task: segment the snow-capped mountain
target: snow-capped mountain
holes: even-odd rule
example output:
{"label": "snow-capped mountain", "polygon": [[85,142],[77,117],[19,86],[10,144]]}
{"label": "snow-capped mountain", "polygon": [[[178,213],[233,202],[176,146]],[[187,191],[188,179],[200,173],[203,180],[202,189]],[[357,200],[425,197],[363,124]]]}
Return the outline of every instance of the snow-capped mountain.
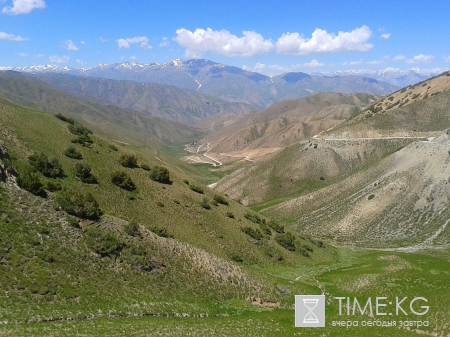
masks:
{"label": "snow-capped mountain", "polygon": [[[325,91],[351,94],[359,92],[363,93],[386,94],[397,90],[399,86],[386,83],[382,79],[391,79],[378,74],[354,73],[342,73],[327,77],[322,74],[288,73],[273,77],[266,76],[258,73],[247,71],[241,68],[217,63],[203,59],[193,59],[185,61],[180,59],[176,59],[162,64],[154,63],[148,64],[129,62],[110,64],[103,63],[91,68],[72,68],[50,65],[34,66],[19,68],[0,68],[0,70],[10,70],[34,74],[39,77],[39,74],[50,73],[56,73],[97,77],[118,80],[126,80],[139,82],[172,85],[219,97],[228,101],[251,104],[257,108],[264,108],[277,101],[285,99],[296,99]],[[396,83],[400,83],[399,79],[395,78]]]}

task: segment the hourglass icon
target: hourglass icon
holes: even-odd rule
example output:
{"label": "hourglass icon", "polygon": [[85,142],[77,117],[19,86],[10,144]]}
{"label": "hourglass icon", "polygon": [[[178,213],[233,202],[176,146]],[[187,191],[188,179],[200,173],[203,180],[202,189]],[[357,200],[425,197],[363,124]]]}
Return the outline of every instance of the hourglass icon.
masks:
{"label": "hourglass icon", "polygon": [[303,321],[303,323],[312,324],[319,323],[318,317],[313,313],[314,308],[318,305],[319,299],[315,298],[304,298],[302,299],[304,306],[308,309],[308,313],[304,316]]}

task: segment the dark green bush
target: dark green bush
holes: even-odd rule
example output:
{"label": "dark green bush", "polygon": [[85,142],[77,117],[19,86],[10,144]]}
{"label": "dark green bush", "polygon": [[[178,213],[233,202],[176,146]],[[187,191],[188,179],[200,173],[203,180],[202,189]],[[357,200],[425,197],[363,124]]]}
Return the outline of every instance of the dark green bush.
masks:
{"label": "dark green bush", "polygon": [[68,213],[77,217],[95,220],[99,218],[102,213],[97,202],[93,196],[89,193],[83,194],[76,191],[63,190],[57,194],[56,199],[59,206]]}
{"label": "dark green bush", "polygon": [[149,175],[151,180],[161,183],[167,184],[171,184],[172,183],[170,179],[170,174],[168,169],[162,166],[156,166],[151,169],[151,170]]}
{"label": "dark green bush", "polygon": [[75,217],[71,216],[68,216],[66,219],[69,224],[73,227],[76,228],[80,228],[79,221],[79,219]]}
{"label": "dark green bush", "polygon": [[44,189],[48,191],[53,192],[61,190],[62,188],[61,184],[59,182],[51,180],[48,180],[44,182]]}
{"label": "dark green bush", "polygon": [[90,147],[90,146],[93,142],[93,140],[87,135],[81,135],[76,138],[71,140],[72,143],[77,143],[85,147]]}
{"label": "dark green bush", "polygon": [[142,163],[141,168],[146,171],[150,171],[151,169],[147,164],[143,164]]}
{"label": "dark green bush", "polygon": [[368,200],[372,200],[375,196],[376,195],[372,194],[368,196]]}
{"label": "dark green bush", "polygon": [[260,217],[256,214],[248,212],[243,216],[254,223],[259,224],[265,224],[266,222],[266,220]]}
{"label": "dark green bush", "polygon": [[108,256],[115,255],[119,254],[123,247],[123,244],[113,235],[109,233],[104,233],[101,229],[97,228],[91,228],[86,232],[84,236],[87,244],[89,248],[90,248],[102,256]]}
{"label": "dark green bush", "polygon": [[135,185],[128,174],[124,171],[116,171],[112,173],[111,178],[111,182],[121,188],[130,191],[132,191],[136,189]]}
{"label": "dark green bush", "polygon": [[203,206],[203,208],[208,210],[212,208],[211,207],[207,198],[205,196],[200,203],[199,203],[202,208]]}
{"label": "dark green bush", "polygon": [[137,166],[137,159],[136,155],[126,153],[128,154],[122,154],[120,158],[119,157],[119,162],[122,166],[130,168],[133,168]]}
{"label": "dark green bush", "polygon": [[45,176],[51,178],[63,177],[64,173],[60,164],[56,157],[47,157],[44,153],[35,154],[31,155],[28,159],[29,163],[33,169],[33,170],[41,172]]}
{"label": "dark green bush", "polygon": [[244,261],[244,260],[241,254],[239,253],[231,253],[230,255],[230,259],[236,262],[241,263]]}
{"label": "dark green bush", "polygon": [[55,117],[63,121],[73,125],[76,122],[71,118],[66,117],[59,113],[55,115]]}
{"label": "dark green bush", "polygon": [[243,232],[251,237],[256,240],[259,240],[263,238],[263,236],[260,230],[259,229],[255,229],[251,227],[247,226],[240,229],[243,231]]}
{"label": "dark green bush", "polygon": [[156,205],[160,207],[165,207],[164,203],[160,201],[158,201],[157,200]]}
{"label": "dark green bush", "polygon": [[70,146],[65,150],[64,155],[65,155],[70,158],[75,159],[82,159],[82,154],[76,150],[76,148],[72,146]]}
{"label": "dark green bush", "polygon": [[281,246],[286,249],[290,251],[295,251],[296,247],[295,242],[295,238],[290,232],[282,234],[277,234],[275,237],[275,241]]}
{"label": "dark green bush", "polygon": [[135,237],[140,236],[139,227],[137,223],[133,221],[130,221],[124,228],[124,232],[129,235]]}
{"label": "dark green bush", "polygon": [[226,211],[226,216],[230,218],[235,218],[234,214],[228,211],[227,213]]}
{"label": "dark green bush", "polygon": [[89,134],[92,134],[92,131],[91,131],[85,127],[80,124],[76,122],[74,124],[68,125],[68,128],[70,132],[78,136],[82,135],[89,136]]}
{"label": "dark green bush", "polygon": [[221,204],[225,205],[229,205],[229,204],[226,200],[222,195],[217,195],[217,194],[214,196],[214,200]]}
{"label": "dark green bush", "polygon": [[189,185],[189,181],[187,180],[183,180],[183,184],[184,183],[187,185]]}
{"label": "dark green bush", "polygon": [[200,194],[203,194],[204,193],[203,189],[199,186],[195,185],[189,185],[189,186],[191,190]]}
{"label": "dark green bush", "polygon": [[98,183],[96,177],[92,175],[90,166],[88,164],[84,163],[77,163],[75,166],[76,172],[76,176],[81,179],[82,183],[94,184]]}
{"label": "dark green bush", "polygon": [[284,233],[284,226],[283,226],[272,220],[268,222],[268,226],[270,227],[277,232],[281,234]]}
{"label": "dark green bush", "polygon": [[24,173],[19,175],[16,181],[18,185],[22,188],[35,195],[45,196],[44,186],[39,178],[37,173],[31,169],[26,169]]}

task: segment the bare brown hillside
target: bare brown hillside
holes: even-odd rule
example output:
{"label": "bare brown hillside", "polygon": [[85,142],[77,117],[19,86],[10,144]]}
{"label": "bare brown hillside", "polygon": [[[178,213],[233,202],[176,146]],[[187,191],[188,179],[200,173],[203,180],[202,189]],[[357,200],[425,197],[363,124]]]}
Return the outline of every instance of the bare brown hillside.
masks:
{"label": "bare brown hillside", "polygon": [[[347,95],[331,93],[321,93],[314,96],[291,101],[284,101],[276,103],[261,112],[242,115],[223,114],[215,118],[210,118],[198,125],[209,129],[209,134],[200,143],[209,144],[211,154],[217,155],[218,160],[227,160],[226,157],[236,155],[236,152],[245,156],[248,151],[260,149],[270,149],[277,150],[286,147],[306,138],[311,137],[358,114],[362,107],[369,105],[379,99],[377,95],[367,94]],[[273,151],[262,150],[264,153]]]}
{"label": "bare brown hillside", "polygon": [[429,141],[417,141],[371,166],[352,175],[347,178],[309,194],[282,203],[266,210],[263,212],[281,219],[289,219],[295,229],[301,232],[323,237],[327,237],[348,244],[368,246],[383,246],[390,247],[400,245],[415,248],[448,244],[450,236],[450,211],[449,207],[450,189],[450,138],[447,132],[437,138]]}

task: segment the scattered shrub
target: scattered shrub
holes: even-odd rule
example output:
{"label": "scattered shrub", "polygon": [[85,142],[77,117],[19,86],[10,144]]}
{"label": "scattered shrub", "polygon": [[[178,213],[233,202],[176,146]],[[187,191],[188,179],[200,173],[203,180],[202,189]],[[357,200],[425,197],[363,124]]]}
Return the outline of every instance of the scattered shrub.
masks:
{"label": "scattered shrub", "polygon": [[376,195],[372,194],[368,196],[368,200],[372,200],[375,196]]}
{"label": "scattered shrub", "polygon": [[241,254],[239,253],[231,253],[230,255],[230,259],[236,262],[241,263],[244,261],[244,260]]}
{"label": "scattered shrub", "polygon": [[244,216],[246,218],[254,223],[259,224],[265,224],[266,222],[266,220],[258,216],[257,214],[247,212]]}
{"label": "scattered shrub", "polygon": [[281,246],[286,249],[290,251],[295,251],[296,247],[295,242],[295,238],[290,232],[282,234],[277,234],[275,237],[275,241]]}
{"label": "scattered shrub", "polygon": [[36,172],[31,169],[26,169],[24,173],[19,175],[16,181],[18,185],[22,188],[35,195],[44,196],[45,196],[44,186],[43,185]]}
{"label": "scattered shrub", "polygon": [[265,224],[261,224],[263,225],[260,225],[262,232],[267,235],[270,236],[272,235],[271,229]]}
{"label": "scattered shrub", "polygon": [[71,133],[76,135],[78,136],[82,135],[89,136],[89,134],[92,134],[92,131],[91,131],[85,127],[80,124],[76,122],[73,123],[75,124],[68,125],[68,128]]}
{"label": "scattered shrub", "polygon": [[215,200],[213,199],[211,202],[212,205],[217,206],[220,204]]}
{"label": "scattered shrub", "polygon": [[155,203],[157,204],[156,205],[160,207],[165,207],[164,203],[160,201],[159,201]]}
{"label": "scattered shrub", "polygon": [[83,194],[76,191],[63,190],[57,194],[56,199],[59,206],[68,213],[77,217],[91,219],[95,220],[99,218],[102,213],[97,202],[93,196],[89,193]]}
{"label": "scattered shrub", "polygon": [[226,211],[226,216],[230,218],[234,219],[235,217],[233,213],[228,211],[227,213]]}
{"label": "scattered shrub", "polygon": [[243,232],[251,237],[256,240],[259,240],[263,238],[263,236],[260,230],[259,229],[255,229],[251,227],[247,226],[240,229],[243,231]]}
{"label": "scattered shrub", "polygon": [[72,125],[76,122],[71,118],[66,117],[59,113],[54,116],[59,119]]}
{"label": "scattered shrub", "polygon": [[200,203],[199,203],[202,208],[203,206],[203,208],[208,210],[212,208],[211,207],[207,198],[205,196]]}
{"label": "scattered shrub", "polygon": [[85,183],[91,184],[95,184],[98,182],[97,181],[96,177],[92,175],[90,166],[88,164],[82,163],[77,163],[75,166],[76,172],[76,176],[81,179],[82,182]]}
{"label": "scattered shrub", "polygon": [[170,179],[170,174],[168,169],[162,166],[156,166],[151,169],[149,176],[151,180],[161,183],[167,184],[171,184],[172,183]]}
{"label": "scattered shrub", "polygon": [[71,216],[68,216],[66,219],[69,224],[70,225],[75,228],[81,228],[79,224],[79,219],[75,217]]}
{"label": "scattered shrub", "polygon": [[53,192],[58,191],[62,189],[62,187],[60,183],[52,180],[48,180],[44,182],[44,189],[48,191]]}
{"label": "scattered shrub", "polygon": [[64,153],[67,157],[74,159],[82,159],[82,154],[76,150],[76,148],[72,146],[69,146]]}
{"label": "scattered shrub", "polygon": [[189,181],[187,180],[183,180],[183,184],[184,183],[187,185],[189,185]]}
{"label": "scattered shrub", "polygon": [[111,182],[117,186],[123,189],[130,191],[132,191],[136,189],[135,185],[128,174],[124,171],[116,171],[112,173],[111,178]]}
{"label": "scattered shrub", "polygon": [[143,164],[142,163],[141,168],[146,171],[150,171],[151,169],[147,164]]}
{"label": "scattered shrub", "polygon": [[85,147],[90,147],[90,146],[93,142],[91,138],[87,135],[81,135],[76,138],[71,140],[72,143],[77,143]]}
{"label": "scattered shrub", "polygon": [[268,226],[274,230],[278,233],[283,234],[284,232],[284,226],[279,224],[276,222],[272,220],[268,222]]}
{"label": "scattered shrub", "polygon": [[119,254],[123,247],[122,243],[113,235],[109,233],[103,233],[102,229],[96,228],[90,228],[85,234],[85,239],[88,246],[90,248],[102,256],[108,256],[115,255]]}
{"label": "scattered shrub", "polygon": [[119,159],[119,163],[123,166],[125,167],[132,168],[137,166],[137,159],[136,155],[132,154],[123,154]]}
{"label": "scattered shrub", "polygon": [[133,221],[130,221],[126,226],[125,224],[124,231],[125,233],[131,236],[136,237],[140,236],[139,227],[137,223]]}
{"label": "scattered shrub", "polygon": [[47,157],[44,153],[35,154],[31,155],[28,159],[29,163],[33,169],[33,170],[41,172],[45,176],[51,178],[63,177],[64,173],[60,164],[56,157]]}
{"label": "scattered shrub", "polygon": [[108,148],[114,151],[118,151],[118,148],[114,145],[110,144],[109,143]]}
{"label": "scattered shrub", "polygon": [[229,205],[229,204],[223,196],[219,195],[215,195],[214,198],[215,201],[221,204],[225,205]]}
{"label": "scattered shrub", "polygon": [[320,178],[321,181],[325,180],[325,179],[322,175]]}
{"label": "scattered shrub", "polygon": [[203,194],[204,193],[203,189],[199,186],[195,185],[190,185],[190,188],[191,190],[200,194]]}

